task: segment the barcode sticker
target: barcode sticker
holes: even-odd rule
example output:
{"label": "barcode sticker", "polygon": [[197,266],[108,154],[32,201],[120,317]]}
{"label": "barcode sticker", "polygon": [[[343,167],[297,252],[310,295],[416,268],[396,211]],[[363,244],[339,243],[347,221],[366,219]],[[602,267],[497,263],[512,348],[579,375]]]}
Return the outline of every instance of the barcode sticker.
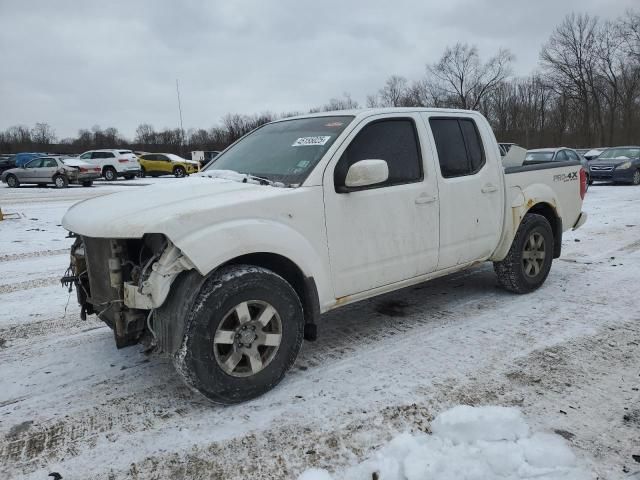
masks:
{"label": "barcode sticker", "polygon": [[292,145],[293,147],[302,146],[312,146],[325,145],[332,136],[313,136],[311,137],[301,137],[296,140]]}

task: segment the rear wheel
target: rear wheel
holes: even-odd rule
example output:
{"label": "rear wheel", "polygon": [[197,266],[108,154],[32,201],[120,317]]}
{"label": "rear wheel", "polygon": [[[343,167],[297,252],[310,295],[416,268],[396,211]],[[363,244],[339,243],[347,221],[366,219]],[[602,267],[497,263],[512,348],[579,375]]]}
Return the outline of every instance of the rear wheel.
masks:
{"label": "rear wheel", "polygon": [[18,179],[15,175],[10,174],[6,177],[6,181],[9,187],[14,188],[20,187],[20,183]]}
{"label": "rear wheel", "polygon": [[93,181],[83,181],[82,184],[83,187],[91,187],[93,185]]}
{"label": "rear wheel", "polygon": [[111,181],[115,181],[117,178],[117,173],[114,167],[105,167],[103,170],[103,175],[106,180]]}
{"label": "rear wheel", "polygon": [[536,214],[526,214],[521,223],[506,257],[501,262],[494,262],[494,269],[498,277],[498,282],[503,288],[516,293],[528,293],[540,287],[546,279],[551,267],[553,255],[553,245],[554,239],[551,227],[548,221],[544,216]]}
{"label": "rear wheel", "polygon": [[300,349],[303,336],[304,324],[302,305],[294,289],[282,277],[267,269],[245,265],[231,265],[222,268],[206,280],[191,306],[185,321],[185,334],[182,347],[175,356],[174,364],[186,383],[217,403],[232,404],[248,400],[263,394],[277,385],[294,362]]}
{"label": "rear wheel", "polygon": [[68,187],[68,180],[65,176],[61,175],[57,175],[53,177],[53,181],[56,188],[64,188]]}
{"label": "rear wheel", "polygon": [[185,169],[183,167],[179,166],[178,166],[176,167],[175,167],[173,172],[175,176],[175,177],[180,178],[185,177],[186,173]]}

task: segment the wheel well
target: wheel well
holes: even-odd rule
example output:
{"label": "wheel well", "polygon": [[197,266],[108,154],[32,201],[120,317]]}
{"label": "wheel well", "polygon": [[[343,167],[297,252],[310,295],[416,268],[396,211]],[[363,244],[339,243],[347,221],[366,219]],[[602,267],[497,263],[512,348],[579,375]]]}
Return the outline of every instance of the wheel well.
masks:
{"label": "wheel well", "polygon": [[554,208],[549,203],[538,203],[531,208],[527,213],[532,213],[541,215],[545,217],[551,226],[554,237],[554,258],[558,258],[561,254],[562,236],[562,220],[558,217]]}
{"label": "wheel well", "polygon": [[283,278],[293,287],[301,301],[305,317],[305,323],[310,324],[315,324],[320,312],[318,295],[315,283],[312,277],[306,277],[300,268],[291,260],[281,255],[272,253],[265,252],[263,253],[253,253],[237,257],[225,263],[225,265],[234,264],[245,264],[259,266],[270,270],[279,275]]}

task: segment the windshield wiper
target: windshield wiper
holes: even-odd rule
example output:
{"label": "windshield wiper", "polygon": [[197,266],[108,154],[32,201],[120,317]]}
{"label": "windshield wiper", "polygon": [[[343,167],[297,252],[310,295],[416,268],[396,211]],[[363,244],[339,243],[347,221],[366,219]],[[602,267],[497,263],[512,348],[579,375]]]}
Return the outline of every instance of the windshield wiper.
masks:
{"label": "windshield wiper", "polygon": [[205,171],[200,173],[200,175],[212,178],[218,178],[242,182],[243,183],[257,183],[261,185],[265,185],[282,188],[291,187],[291,185],[271,180],[267,178],[246,173],[242,173],[231,170],[212,170],[210,171]]}
{"label": "windshield wiper", "polygon": [[271,180],[267,178],[245,173],[246,179],[245,177],[244,183],[247,183],[247,179],[251,179],[259,181],[262,185],[266,185],[278,187],[284,187],[288,186],[281,182],[276,182]]}

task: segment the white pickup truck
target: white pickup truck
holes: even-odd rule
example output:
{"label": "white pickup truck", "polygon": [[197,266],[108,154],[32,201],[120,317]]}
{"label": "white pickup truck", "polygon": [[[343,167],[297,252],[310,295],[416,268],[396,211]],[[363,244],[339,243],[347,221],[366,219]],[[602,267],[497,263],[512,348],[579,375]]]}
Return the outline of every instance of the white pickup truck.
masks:
{"label": "white pickup truck", "polygon": [[[347,304],[455,272],[485,261],[493,261],[499,285],[516,293],[532,292],[546,280],[553,258],[559,257],[563,231],[581,226],[586,217],[581,208],[586,188],[586,176],[578,161],[504,167],[497,142],[487,120],[476,111],[398,108],[321,113],[276,121],[254,130],[221,153],[202,173],[183,182],[148,187],[87,200],[70,208],[62,223],[77,238],[71,252],[71,272],[62,281],[75,285],[82,315],[95,313],[113,329],[118,347],[142,341],[171,356],[185,382],[214,401],[227,404],[254,398],[275,386],[295,361],[303,338],[315,340],[320,314]],[[138,210],[136,215],[129,215],[132,203]]]}

